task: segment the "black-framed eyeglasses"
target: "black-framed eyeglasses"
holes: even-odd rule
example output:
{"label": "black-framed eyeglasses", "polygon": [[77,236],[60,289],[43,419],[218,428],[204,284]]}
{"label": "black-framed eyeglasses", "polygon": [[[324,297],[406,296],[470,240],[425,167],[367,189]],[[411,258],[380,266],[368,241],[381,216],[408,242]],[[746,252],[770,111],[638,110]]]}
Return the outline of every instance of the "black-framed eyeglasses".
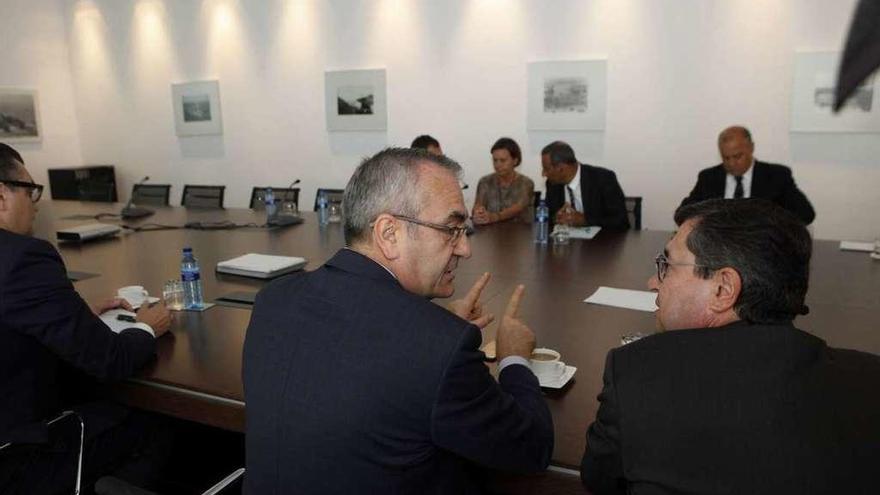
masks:
{"label": "black-framed eyeglasses", "polygon": [[454,244],[467,232],[467,226],[456,227],[429,222],[402,215],[392,214],[392,216],[398,219],[418,225],[434,229],[445,233],[450,236],[450,242]]}
{"label": "black-framed eyeglasses", "polygon": [[658,282],[662,282],[667,274],[669,266],[689,266],[709,268],[705,265],[693,263],[676,263],[670,262],[664,253],[660,253],[655,258]]}
{"label": "black-framed eyeglasses", "polygon": [[0,180],[0,182],[8,186],[15,187],[20,187],[29,189],[29,195],[32,202],[34,203],[38,202],[42,195],[44,187],[43,185],[30,182],[17,181],[13,180]]}

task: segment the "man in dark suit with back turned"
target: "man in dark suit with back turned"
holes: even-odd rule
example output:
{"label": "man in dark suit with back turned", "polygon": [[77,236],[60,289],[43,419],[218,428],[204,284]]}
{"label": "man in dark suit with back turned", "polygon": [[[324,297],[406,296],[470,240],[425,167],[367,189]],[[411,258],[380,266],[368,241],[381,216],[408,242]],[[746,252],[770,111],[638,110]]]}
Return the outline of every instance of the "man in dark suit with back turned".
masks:
{"label": "man in dark suit with back turned", "polygon": [[567,143],[556,141],[544,147],[541,154],[542,166],[542,174],[546,179],[546,197],[551,219],[556,223],[574,226],[598,226],[612,230],[625,230],[629,228],[624,195],[614,172],[604,168],[578,163],[573,150]]}
{"label": "man in dark suit with back turned", "polygon": [[723,160],[721,164],[703,170],[699,173],[697,182],[690,194],[682,201],[681,206],[712,198],[734,199],[741,198],[759,198],[769,200],[790,211],[806,224],[810,224],[815,218],[815,212],[808,199],[797,187],[793,179],[791,169],[785,166],[757,161],[753,158],[754,146],[750,132],[743,126],[733,126],[722,131],[718,139],[719,152]]}
{"label": "man in dark suit with back turned", "polygon": [[864,494],[877,492],[876,470],[880,452],[880,357],[857,351],[829,348],[824,341],[793,326],[794,317],[807,312],[804,301],[808,286],[812,241],[803,223],[788,212],[765,200],[729,200],[715,199],[679,208],[674,219],[681,226],[656,260],[657,272],[647,283],[657,294],[657,323],[661,332],[608,352],[597,418],[587,431],[587,447],[581,467],[582,481],[594,495],[695,493],[704,494]]}
{"label": "man in dark suit with back turned", "polygon": [[454,272],[460,259],[470,257],[469,239],[465,235],[467,212],[459,184],[460,165],[447,158],[412,149],[387,149],[364,161],[353,174],[343,196],[346,245],[319,269],[274,281],[258,295],[244,346],[243,379],[247,405],[245,490],[250,494],[333,493],[460,494],[479,493],[482,468],[516,471],[537,471],[546,468],[553,448],[552,418],[527,360],[535,345],[534,333],[515,316],[524,287],[516,288],[496,334],[499,380],[494,381],[483,361],[480,328],[493,319],[482,311],[478,296],[490,277],[485,273],[464,298],[447,309],[431,302],[431,298],[452,296]]}
{"label": "man in dark suit with back turned", "polygon": [[141,485],[149,485],[155,472],[149,471],[157,465],[147,456],[141,461],[126,464],[128,455],[148,452],[152,439],[148,421],[120,406],[101,401],[71,406],[84,398],[79,396],[68,397],[71,377],[87,376],[100,381],[113,381],[128,377],[154,357],[155,338],[165,333],[170,325],[170,316],[164,305],[144,306],[137,314],[137,323],[118,334],[113,333],[96,315],[116,307],[127,307],[127,303],[117,299],[91,307],[80,298],[67,278],[64,265],[56,250],[48,242],[31,237],[37,202],[42,194],[42,186],[34,183],[19,154],[9,146],[0,143],[0,448],[0,493],[46,493],[69,492],[76,479],[80,432],[78,419],[69,420],[50,430],[46,424],[65,409],[74,409],[85,424],[85,445],[82,463],[84,488],[99,476],[115,470],[118,476]]}

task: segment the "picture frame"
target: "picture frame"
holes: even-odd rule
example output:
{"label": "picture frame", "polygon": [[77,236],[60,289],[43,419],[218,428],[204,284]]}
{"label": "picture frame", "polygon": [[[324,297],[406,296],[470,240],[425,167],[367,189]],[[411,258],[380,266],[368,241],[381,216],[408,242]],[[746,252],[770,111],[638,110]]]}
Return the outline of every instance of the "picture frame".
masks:
{"label": "picture frame", "polygon": [[592,60],[532,62],[528,64],[527,115],[527,129],[532,130],[555,130],[600,131],[605,129],[606,100],[607,84],[606,80],[607,62],[604,58]]}
{"label": "picture frame", "polygon": [[795,52],[791,106],[791,132],[843,133],[880,133],[880,89],[877,77],[870,77],[856,89],[839,113],[833,113],[832,109],[836,87],[836,78],[841,54],[837,52]]}
{"label": "picture frame", "polygon": [[0,87],[0,142],[37,142],[42,140],[42,131],[38,90],[29,88]]}
{"label": "picture frame", "polygon": [[325,71],[325,108],[328,131],[375,131],[387,129],[386,69],[361,70]]}
{"label": "picture frame", "polygon": [[222,115],[218,80],[207,80],[172,84],[172,100],[174,111],[176,135],[181,137],[207,135],[218,135],[223,133],[222,124]]}

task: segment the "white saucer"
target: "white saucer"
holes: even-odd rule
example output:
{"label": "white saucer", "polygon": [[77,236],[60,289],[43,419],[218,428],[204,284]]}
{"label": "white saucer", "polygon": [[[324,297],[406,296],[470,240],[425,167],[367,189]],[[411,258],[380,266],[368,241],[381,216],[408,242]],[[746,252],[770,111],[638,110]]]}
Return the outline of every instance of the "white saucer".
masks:
{"label": "white saucer", "polygon": [[559,389],[566,385],[568,382],[574,375],[578,368],[566,365],[565,370],[560,376],[553,378],[549,378],[539,377],[539,383],[542,388],[548,388]]}

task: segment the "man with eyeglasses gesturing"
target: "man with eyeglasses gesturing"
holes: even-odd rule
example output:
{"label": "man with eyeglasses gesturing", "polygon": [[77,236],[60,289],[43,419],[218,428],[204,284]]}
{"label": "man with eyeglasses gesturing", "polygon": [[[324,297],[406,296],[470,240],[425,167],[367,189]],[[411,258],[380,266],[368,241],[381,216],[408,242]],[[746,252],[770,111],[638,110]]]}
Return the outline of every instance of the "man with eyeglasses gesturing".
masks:
{"label": "man with eyeglasses gesturing", "polygon": [[661,332],[608,352],[596,420],[587,431],[587,447],[581,466],[582,481],[594,495],[612,494],[733,493],[764,494],[876,493],[876,466],[880,453],[880,357],[856,351],[829,348],[824,341],[793,326],[795,316],[808,313],[804,303],[808,285],[812,241],[803,223],[790,212],[762,199],[714,199],[681,207],[674,216],[679,229],[656,259],[657,272],[647,283],[657,294],[657,326]]}
{"label": "man with eyeglasses gesturing", "polygon": [[489,278],[485,273],[462,300],[445,309],[429,299],[451,297],[458,260],[471,257],[470,244],[465,234],[467,213],[458,179],[460,166],[448,158],[413,149],[387,149],[361,163],[345,188],[343,203],[346,245],[319,269],[286,277],[270,284],[258,295],[246,337],[243,359],[243,382],[247,407],[245,492],[257,494],[290,493],[341,493],[456,494],[479,493],[484,467],[512,471],[539,471],[548,465],[553,446],[552,418],[527,360],[535,345],[535,335],[516,315],[524,287],[516,288],[497,331],[498,382],[483,363],[480,329],[493,319],[482,311],[479,297]]}
{"label": "man with eyeglasses gesturing", "polygon": [[[155,355],[155,339],[170,328],[170,315],[163,305],[145,306],[137,312],[137,322],[117,335],[97,317],[100,313],[116,307],[128,307],[124,300],[114,299],[90,307],[74,290],[58,252],[48,242],[31,237],[36,213],[43,186],[35,183],[25,168],[21,155],[8,145],[0,143],[0,450],[0,493],[55,493],[69,490],[77,479],[77,462],[81,459],[82,485],[87,491],[98,476],[116,471],[132,453],[152,451],[150,421],[118,405],[94,400],[93,384],[129,378]],[[80,450],[80,425],[74,420],[50,429],[46,424],[66,409],[74,410],[84,425],[84,447]],[[119,476],[143,486],[155,481],[148,476],[158,464],[146,459],[138,470],[146,476]]]}

